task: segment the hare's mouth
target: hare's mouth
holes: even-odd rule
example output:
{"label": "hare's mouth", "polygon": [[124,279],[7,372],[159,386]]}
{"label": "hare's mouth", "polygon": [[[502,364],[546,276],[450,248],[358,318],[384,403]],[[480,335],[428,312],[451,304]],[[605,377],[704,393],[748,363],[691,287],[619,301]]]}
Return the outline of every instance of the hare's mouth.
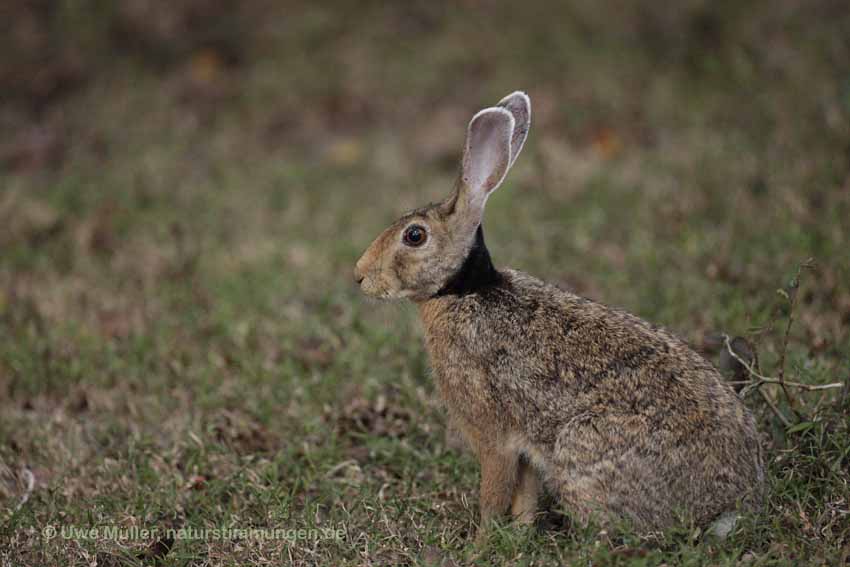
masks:
{"label": "hare's mouth", "polygon": [[390,292],[386,287],[381,285],[372,278],[367,276],[362,278],[358,282],[361,292],[368,297],[373,299],[384,300],[391,299],[392,296]]}

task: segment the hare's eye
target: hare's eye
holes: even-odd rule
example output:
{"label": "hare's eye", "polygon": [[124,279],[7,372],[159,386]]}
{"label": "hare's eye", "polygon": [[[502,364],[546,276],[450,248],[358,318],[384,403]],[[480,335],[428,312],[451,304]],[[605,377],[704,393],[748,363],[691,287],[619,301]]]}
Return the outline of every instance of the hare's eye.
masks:
{"label": "hare's eye", "polygon": [[427,233],[425,228],[419,225],[411,225],[404,230],[403,237],[403,242],[407,245],[413,247],[418,247],[425,243],[427,239]]}

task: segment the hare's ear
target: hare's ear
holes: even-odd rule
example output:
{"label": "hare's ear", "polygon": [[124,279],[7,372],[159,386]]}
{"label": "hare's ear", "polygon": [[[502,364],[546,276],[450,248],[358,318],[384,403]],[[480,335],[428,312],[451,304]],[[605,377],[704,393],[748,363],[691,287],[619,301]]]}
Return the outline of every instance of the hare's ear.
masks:
{"label": "hare's ear", "polygon": [[530,100],[527,94],[521,91],[515,91],[501,100],[498,104],[499,107],[503,107],[511,113],[514,119],[514,127],[511,139],[511,156],[510,165],[512,166],[523,147],[529,131],[531,123],[531,107]]}
{"label": "hare's ear", "polygon": [[466,200],[471,210],[481,213],[488,197],[502,182],[511,164],[511,141],[514,129],[514,117],[507,109],[499,107],[493,107],[482,110],[475,115],[469,124],[462,164],[462,185],[461,192],[465,194]]}

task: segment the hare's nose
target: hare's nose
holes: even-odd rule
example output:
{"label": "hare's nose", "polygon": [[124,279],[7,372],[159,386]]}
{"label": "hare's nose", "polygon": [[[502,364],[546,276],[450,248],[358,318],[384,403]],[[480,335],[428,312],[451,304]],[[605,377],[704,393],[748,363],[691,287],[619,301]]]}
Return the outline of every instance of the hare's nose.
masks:
{"label": "hare's nose", "polygon": [[359,286],[363,282],[367,274],[369,274],[372,263],[369,258],[367,253],[364,253],[358,260],[355,265],[353,276],[356,282]]}

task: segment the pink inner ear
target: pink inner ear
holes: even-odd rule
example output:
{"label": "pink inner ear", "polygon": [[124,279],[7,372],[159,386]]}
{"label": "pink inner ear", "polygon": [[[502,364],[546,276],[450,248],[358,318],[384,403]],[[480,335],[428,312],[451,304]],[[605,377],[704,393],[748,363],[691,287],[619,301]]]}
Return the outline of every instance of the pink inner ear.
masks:
{"label": "pink inner ear", "polygon": [[480,111],[469,124],[466,148],[463,161],[463,182],[481,201],[502,182],[509,166],[511,157],[511,138],[513,133],[514,119],[510,112],[501,108],[491,108]]}
{"label": "pink inner ear", "polygon": [[515,121],[511,141],[511,165],[515,161],[521,150],[527,137],[530,126],[530,116],[531,112],[530,99],[524,92],[516,91],[500,101],[499,106],[506,108],[513,116]]}

